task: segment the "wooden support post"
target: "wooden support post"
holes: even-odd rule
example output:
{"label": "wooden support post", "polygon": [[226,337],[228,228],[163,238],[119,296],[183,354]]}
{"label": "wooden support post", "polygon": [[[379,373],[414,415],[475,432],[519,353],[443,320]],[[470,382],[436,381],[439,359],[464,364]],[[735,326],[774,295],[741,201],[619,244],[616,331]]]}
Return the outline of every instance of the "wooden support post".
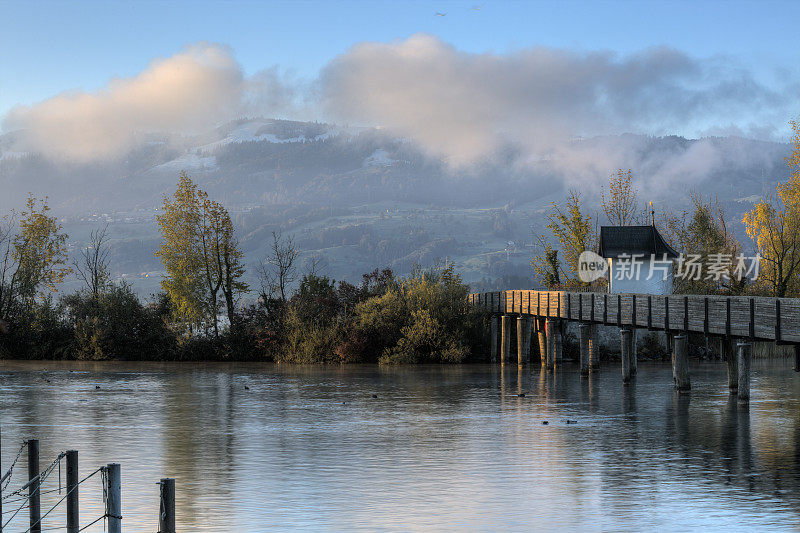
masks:
{"label": "wooden support post", "polygon": [[732,340],[726,337],[720,337],[720,352],[726,363],[729,392],[736,393],[738,389],[738,355]]}
{"label": "wooden support post", "polygon": [[498,321],[499,319],[497,315],[492,315],[490,319],[490,329],[491,343],[490,352],[491,362],[494,363],[497,361],[498,343]]}
{"label": "wooden support post", "polygon": [[172,478],[162,478],[159,483],[160,487],[160,500],[159,523],[159,533],[175,533],[175,480]]}
{"label": "wooden support post", "polygon": [[800,345],[796,344],[793,346],[794,350],[794,371],[796,372],[800,372]]}
{"label": "wooden support post", "polygon": [[590,369],[599,369],[600,365],[599,355],[598,330],[598,325],[594,323],[590,324],[589,336],[589,355]]}
{"label": "wooden support post", "polygon": [[564,322],[560,320],[556,320],[554,330],[554,340],[553,344],[554,348],[554,367],[561,364],[563,360],[563,328]]}
{"label": "wooden support post", "polygon": [[583,378],[589,375],[590,365],[590,331],[592,326],[582,322],[579,326],[580,358],[580,374]]}
{"label": "wooden support post", "polygon": [[629,350],[630,356],[631,375],[634,376],[638,373],[638,364],[637,341],[637,332],[636,328],[630,328],[631,332],[629,340],[630,346]]}
{"label": "wooden support post", "polygon": [[557,325],[555,320],[547,318],[545,322],[546,336],[546,366],[549,371],[555,368],[555,352],[556,348],[555,345]]}
{"label": "wooden support post", "polygon": [[42,528],[41,523],[40,488],[39,471],[39,441],[36,439],[27,440],[28,462],[28,479],[30,484],[28,487],[28,500],[30,523],[29,531],[32,533],[40,533]]}
{"label": "wooden support post", "polygon": [[539,351],[541,367],[543,368],[547,368],[547,345],[546,330],[545,319],[539,318],[537,316],[537,336]]}
{"label": "wooden support post", "polygon": [[621,344],[621,360],[622,380],[624,384],[629,383],[631,378],[630,344],[631,328],[623,327],[620,328]]}
{"label": "wooden support post", "polygon": [[108,533],[121,533],[122,529],[121,482],[120,464],[112,463],[107,465],[106,470],[106,492],[107,496],[106,503],[106,511],[108,523]]}
{"label": "wooden support post", "polygon": [[506,364],[510,359],[511,333],[511,317],[507,315],[503,315],[501,318],[501,356],[500,354],[501,364]]}
{"label": "wooden support post", "polygon": [[78,451],[69,449],[66,453],[66,529],[67,533],[78,533],[79,529],[79,486]]}
{"label": "wooden support post", "polygon": [[737,343],[738,367],[738,399],[740,403],[748,403],[750,399],[750,373],[752,350],[752,343],[745,341]]}
{"label": "wooden support post", "polygon": [[529,318],[521,316],[517,317],[517,360],[518,366],[523,366],[529,361],[530,357],[531,326]]}
{"label": "wooden support post", "polygon": [[678,391],[682,392],[691,390],[690,377],[688,365],[688,336],[683,333],[674,336],[674,354],[673,358],[674,364],[675,387]]}

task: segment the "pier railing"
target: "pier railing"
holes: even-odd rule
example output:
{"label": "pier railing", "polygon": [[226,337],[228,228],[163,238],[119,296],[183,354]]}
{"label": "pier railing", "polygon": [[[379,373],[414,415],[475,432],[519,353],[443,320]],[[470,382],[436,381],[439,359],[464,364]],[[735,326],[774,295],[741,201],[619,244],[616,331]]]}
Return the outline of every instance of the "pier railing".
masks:
{"label": "pier railing", "polygon": [[626,326],[676,332],[693,332],[739,338],[774,341],[779,344],[800,344],[800,299],[788,298],[705,295],[680,295],[614,294],[582,292],[520,290],[501,291],[469,294],[470,303],[492,313],[527,315],[544,318],[556,318],[587,323]]}

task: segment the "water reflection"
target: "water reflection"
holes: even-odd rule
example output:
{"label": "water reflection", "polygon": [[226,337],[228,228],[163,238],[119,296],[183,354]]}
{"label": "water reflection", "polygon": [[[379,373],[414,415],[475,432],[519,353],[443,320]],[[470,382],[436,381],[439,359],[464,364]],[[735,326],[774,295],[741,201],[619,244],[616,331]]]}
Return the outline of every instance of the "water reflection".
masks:
{"label": "water reflection", "polygon": [[[178,522],[183,530],[210,532],[282,530],[295,528],[348,530],[529,529],[703,529],[744,524],[758,531],[800,526],[800,379],[782,366],[754,366],[752,402],[743,407],[727,391],[723,365],[694,367],[692,394],[674,394],[670,366],[641,365],[637,379],[624,387],[617,367],[606,368],[581,379],[577,368],[564,365],[549,373],[535,366],[372,367],[294,367],[266,365],[220,365],[29,363],[3,363],[0,369],[4,469],[14,457],[20,440],[34,436],[41,441],[43,462],[64,448],[80,449],[82,473],[113,460],[122,464],[125,525],[128,531],[156,531],[158,478],[176,477]],[[81,490],[81,516],[88,520],[101,514],[102,495],[96,483]],[[47,526],[63,525],[63,516],[55,513]]]}

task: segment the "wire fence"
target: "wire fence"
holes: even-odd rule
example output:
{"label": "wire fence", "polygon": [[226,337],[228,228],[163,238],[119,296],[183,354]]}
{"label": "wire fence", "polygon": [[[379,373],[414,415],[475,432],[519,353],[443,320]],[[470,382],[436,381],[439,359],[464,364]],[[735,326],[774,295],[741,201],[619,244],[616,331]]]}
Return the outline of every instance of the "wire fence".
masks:
{"label": "wire fence", "polygon": [[[41,472],[30,479],[26,476],[20,481],[21,474],[14,472],[23,453],[31,441],[24,441],[20,447],[11,465],[0,479],[0,501],[2,501],[2,512],[0,518],[3,533],[11,533],[9,527],[14,523],[14,531],[26,533],[64,530],[68,530],[68,525],[58,526],[52,525],[44,526],[44,520],[65,503],[74,492],[76,496],[78,488],[98,474],[102,474],[101,484],[103,495],[103,509],[107,509],[107,487],[108,481],[105,475],[108,466],[99,467],[70,487],[64,484],[62,478],[62,463],[68,452],[60,452]],[[39,518],[31,516],[26,529],[19,529],[24,519],[19,514],[26,510],[30,511],[32,501],[39,512]],[[105,520],[111,517],[107,511],[74,531],[81,532],[103,520],[103,531],[107,530]],[[58,499],[42,513],[39,499],[44,495],[54,495]],[[16,486],[16,482],[21,484],[15,489],[9,492],[9,487]]]}
{"label": "wire fence", "polygon": [[[61,451],[40,471],[39,443],[36,439],[23,442],[10,466],[0,477],[0,500],[2,507],[0,514],[0,533],[20,532],[25,533],[35,533],[64,530],[70,533],[79,533],[88,529],[102,522],[102,530],[111,533],[121,532],[122,517],[121,498],[120,465],[112,464],[101,466],[82,478],[78,478],[78,451]],[[175,533],[175,508],[174,479],[165,478],[160,481],[159,522],[158,533]],[[79,524],[78,489],[92,480],[99,474],[99,486],[88,484],[89,492],[95,494],[95,503],[102,494],[102,513],[84,521],[83,525]],[[20,473],[19,463],[27,448],[27,472]],[[66,483],[62,474],[62,465],[66,461]],[[46,501],[45,510],[41,509],[43,496]],[[89,503],[91,508],[97,508],[96,504]],[[59,521],[66,525],[55,525]]]}

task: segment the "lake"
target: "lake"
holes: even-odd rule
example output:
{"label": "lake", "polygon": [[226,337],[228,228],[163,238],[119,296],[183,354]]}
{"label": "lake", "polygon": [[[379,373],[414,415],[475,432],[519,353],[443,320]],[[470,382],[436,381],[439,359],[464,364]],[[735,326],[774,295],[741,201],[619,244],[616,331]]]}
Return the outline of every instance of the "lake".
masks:
{"label": "lake", "polygon": [[[43,468],[62,450],[79,449],[82,476],[111,461],[122,464],[123,530],[134,532],[157,531],[159,478],[175,477],[178,531],[245,532],[297,530],[374,531],[519,531],[775,530],[800,530],[800,375],[791,371],[789,361],[754,361],[751,405],[742,408],[727,392],[724,363],[691,363],[693,391],[688,396],[673,393],[670,366],[641,362],[634,385],[623,387],[618,363],[580,379],[577,366],[566,366],[554,374],[541,374],[538,368],[475,366],[378,367],[374,366],[293,366],[266,364],[187,364],[0,361],[2,470],[9,468],[23,439],[39,438]],[[96,475],[81,486],[81,526],[102,515],[101,479]],[[22,510],[7,531],[25,531],[28,512]],[[45,528],[65,525],[61,506],[44,523]],[[21,461],[12,478],[12,490],[25,482],[25,464]],[[54,491],[41,497],[45,512],[60,496]],[[59,486],[55,472],[42,490]],[[86,531],[103,531],[101,521]],[[4,521],[12,506],[4,502]]]}

